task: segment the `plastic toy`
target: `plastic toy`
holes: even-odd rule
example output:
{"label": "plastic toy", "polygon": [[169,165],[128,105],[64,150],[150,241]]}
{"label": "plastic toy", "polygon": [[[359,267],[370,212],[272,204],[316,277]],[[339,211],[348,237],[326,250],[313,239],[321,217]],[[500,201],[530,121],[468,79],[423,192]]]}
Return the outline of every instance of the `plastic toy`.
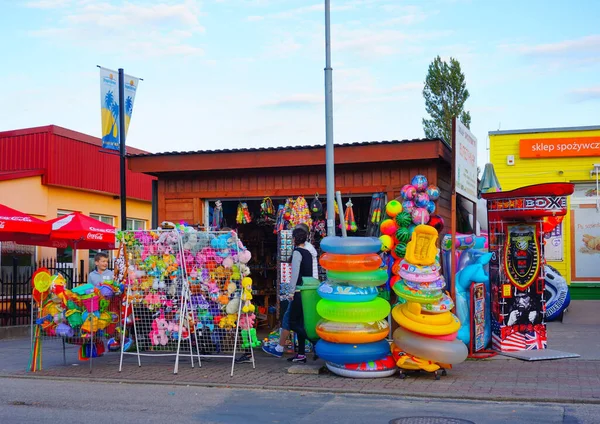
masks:
{"label": "plastic toy", "polygon": [[378,297],[371,301],[350,303],[348,302],[338,302],[322,299],[317,305],[317,310],[320,316],[328,320],[339,322],[372,322],[380,320],[388,316],[390,309],[389,303],[383,299]]}
{"label": "plastic toy", "polygon": [[407,246],[406,244],[401,242],[402,243],[398,243],[395,248],[394,251],[398,258],[401,259],[405,257],[406,253]]}
{"label": "plastic toy", "polygon": [[546,307],[545,317],[547,321],[552,321],[560,317],[565,309],[570,305],[570,299],[569,288],[566,281],[555,268],[545,264],[544,269],[545,286]]}
{"label": "plastic toy", "polygon": [[406,200],[402,202],[403,211],[408,213],[411,214],[415,207],[416,207],[414,201],[412,200]]}
{"label": "plastic toy", "polygon": [[436,186],[432,184],[427,187],[426,192],[428,194],[431,201],[435,201],[439,199],[440,195],[440,189]]}
{"label": "plastic toy", "polygon": [[443,295],[441,291],[423,291],[418,289],[414,289],[405,284],[402,280],[396,284],[392,287],[393,291],[400,297],[410,302],[425,303],[430,303],[435,302],[441,299]]}
{"label": "plastic toy", "polygon": [[389,217],[394,218],[400,213],[402,212],[402,204],[397,200],[391,200],[386,206],[386,212]]}
{"label": "plastic toy", "polygon": [[410,230],[406,227],[400,227],[396,232],[396,236],[397,240],[401,243],[406,243],[410,240],[411,234]]}
{"label": "plastic toy", "polygon": [[351,323],[322,320],[317,324],[316,331],[321,339],[334,343],[367,343],[374,342],[385,339],[389,332],[389,326],[386,320],[381,320],[370,323]]}
{"label": "plastic toy", "polygon": [[429,213],[426,208],[416,208],[411,211],[412,222],[416,225],[422,224],[426,224],[428,223],[430,218]]}
{"label": "plastic toy", "polygon": [[391,355],[389,355],[384,358],[379,360],[356,364],[346,364],[342,365],[329,362],[326,363],[326,367],[333,373],[344,377],[355,378],[379,378],[393,376],[397,371],[395,361]]}
{"label": "plastic toy", "polygon": [[383,284],[387,281],[388,277],[387,271],[384,269],[379,269],[374,271],[351,272],[337,271],[327,271],[327,276],[329,281],[338,284],[350,284],[361,287],[378,286]]}
{"label": "plastic toy", "polygon": [[464,343],[459,340],[448,341],[440,340],[424,337],[404,329],[400,327],[394,331],[393,337],[395,345],[409,354],[435,362],[439,362],[456,365],[464,361],[468,355],[468,350]]}
{"label": "plastic toy", "polygon": [[[428,225],[429,225],[435,228],[438,232],[439,233],[443,230],[444,226],[444,221],[442,217],[434,214],[435,215],[430,215],[430,219],[428,223]],[[432,213],[434,212],[430,212],[430,214]],[[428,211],[429,213],[429,208]]]}
{"label": "plastic toy", "polygon": [[380,225],[380,230],[382,234],[391,236],[395,233],[398,228],[398,227],[394,221],[395,220],[389,219],[385,219],[387,220],[382,221]]}
{"label": "plastic toy", "polygon": [[438,280],[436,280],[429,282],[415,282],[407,280],[404,280],[404,282],[410,289],[420,290],[424,292],[435,291],[440,291],[444,289],[446,285],[446,283],[442,275]]}
{"label": "plastic toy", "polygon": [[[460,322],[457,317],[449,312],[435,315],[431,314],[426,315],[422,312],[420,304],[410,302],[406,304],[398,305],[392,309],[392,313],[394,320],[403,327],[409,330],[420,334],[433,335],[447,335],[456,332],[460,327]],[[435,316],[435,323],[432,318]]]}
{"label": "plastic toy", "polygon": [[394,243],[392,239],[389,235],[383,235],[379,237],[379,238],[381,245],[381,251],[385,252],[389,252],[391,248],[392,248]]}
{"label": "plastic toy", "polygon": [[378,295],[378,290],[374,287],[358,287],[350,285],[332,285],[326,282],[320,285],[318,289],[318,293],[321,298],[341,302],[367,302],[375,299]]}
{"label": "plastic toy", "polygon": [[455,307],[454,303],[451,297],[444,292],[442,298],[433,303],[425,303],[421,304],[422,310],[426,312],[433,313],[441,313],[445,312],[450,311]]}
{"label": "plastic toy", "polygon": [[418,192],[416,196],[414,202],[416,207],[421,208],[426,208],[430,201],[429,195],[425,192]]}
{"label": "plastic toy", "polygon": [[431,214],[434,214],[436,210],[436,206],[434,202],[433,201],[429,201],[425,207],[425,208],[430,215],[430,218],[428,224],[431,220]]}
{"label": "plastic toy", "polygon": [[326,253],[321,256],[319,261],[322,267],[327,270],[338,271],[373,271],[378,269],[382,265],[382,261],[378,254],[371,253],[373,254],[355,255],[343,255]]}
{"label": "plastic toy", "polygon": [[408,281],[422,283],[435,281],[439,279],[441,275],[441,269],[438,263],[428,266],[420,266],[411,264],[405,259],[400,262],[399,273],[400,277]]}
{"label": "plastic toy", "polygon": [[415,265],[428,266],[434,264],[437,253],[436,243],[438,235],[437,231],[433,227],[424,225],[418,225],[413,232],[411,239],[407,246],[405,258],[408,263]]}
{"label": "plastic toy", "polygon": [[408,184],[402,187],[400,191],[401,196],[403,200],[413,200],[416,195],[417,191],[416,187],[414,185]]}
{"label": "plastic toy", "polygon": [[399,227],[409,227],[409,226],[412,222],[412,218],[411,213],[410,213],[405,210],[397,215],[395,219],[398,226]]}
{"label": "plastic toy", "polygon": [[359,344],[341,344],[328,342],[323,339],[316,343],[315,351],[319,357],[328,362],[339,364],[357,363],[373,361],[384,358],[389,355],[390,351],[389,343],[385,340],[371,343]]}
{"label": "plastic toy", "polygon": [[381,242],[378,238],[364,237],[348,237],[344,238],[328,236],[321,240],[320,247],[325,253],[348,254],[359,254],[378,253],[381,249]]}

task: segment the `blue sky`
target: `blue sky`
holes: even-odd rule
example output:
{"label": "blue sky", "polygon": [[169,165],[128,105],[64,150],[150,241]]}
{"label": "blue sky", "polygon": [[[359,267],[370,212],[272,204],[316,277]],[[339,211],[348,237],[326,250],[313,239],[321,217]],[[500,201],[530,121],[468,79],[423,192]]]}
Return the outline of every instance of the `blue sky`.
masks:
{"label": "blue sky", "polygon": [[[324,29],[323,2],[316,0],[251,0],[157,1],[59,0],[16,1],[0,0],[0,49],[3,55],[0,77],[4,85],[0,111],[0,130],[55,124],[100,137],[99,78],[96,64],[111,68],[123,67],[128,74],[141,77],[127,143],[153,152],[162,151],[314,144],[324,144]],[[460,60],[471,96],[467,102],[472,118],[471,130],[479,140],[479,163],[486,163],[487,134],[489,130],[589,125],[600,124],[600,2],[589,0],[570,1],[384,0],[340,0],[332,2],[332,38],[334,78],[334,136],[336,143],[423,137],[424,102],[421,93],[428,65],[436,55]]]}

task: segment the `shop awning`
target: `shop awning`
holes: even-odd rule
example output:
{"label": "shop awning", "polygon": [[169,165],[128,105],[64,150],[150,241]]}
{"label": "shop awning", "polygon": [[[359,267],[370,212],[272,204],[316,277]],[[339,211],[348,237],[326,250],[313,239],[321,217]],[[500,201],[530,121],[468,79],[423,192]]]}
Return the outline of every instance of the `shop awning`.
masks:
{"label": "shop awning", "polygon": [[0,241],[10,241],[22,244],[34,245],[38,242],[45,239],[47,240],[51,230],[51,226],[48,223],[27,214],[0,204]]}
{"label": "shop awning", "polygon": [[51,247],[61,248],[72,247],[75,249],[115,249],[115,227],[104,223],[80,213],[75,212],[68,215],[64,216],[48,221],[51,227],[51,233],[49,243],[42,244]]}

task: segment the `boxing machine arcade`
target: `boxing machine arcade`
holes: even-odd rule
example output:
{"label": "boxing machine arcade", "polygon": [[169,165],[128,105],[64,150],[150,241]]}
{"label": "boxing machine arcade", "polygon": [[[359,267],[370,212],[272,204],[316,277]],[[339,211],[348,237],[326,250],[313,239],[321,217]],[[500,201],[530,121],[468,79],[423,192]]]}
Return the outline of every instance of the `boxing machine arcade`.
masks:
{"label": "boxing machine arcade", "polygon": [[551,231],[567,212],[567,196],[572,194],[575,188],[571,183],[550,183],[524,187],[510,191],[481,194],[488,204],[489,246],[492,257],[489,267],[490,271],[492,338],[493,349],[502,352],[541,349],[545,349],[547,341],[545,321],[543,232]]}

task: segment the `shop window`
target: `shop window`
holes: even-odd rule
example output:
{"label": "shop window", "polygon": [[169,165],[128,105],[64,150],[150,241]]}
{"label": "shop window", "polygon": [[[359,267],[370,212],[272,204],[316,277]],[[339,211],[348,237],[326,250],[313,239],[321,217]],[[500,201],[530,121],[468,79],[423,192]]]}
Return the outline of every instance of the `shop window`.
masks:
{"label": "shop window", "polygon": [[97,214],[90,214],[90,217],[97,220],[102,222],[108,225],[114,226],[114,217],[112,216],[108,216]]}
{"label": "shop window", "polygon": [[126,229],[135,231],[138,230],[145,230],[146,228],[146,221],[144,220],[132,218],[127,218],[126,223]]}

